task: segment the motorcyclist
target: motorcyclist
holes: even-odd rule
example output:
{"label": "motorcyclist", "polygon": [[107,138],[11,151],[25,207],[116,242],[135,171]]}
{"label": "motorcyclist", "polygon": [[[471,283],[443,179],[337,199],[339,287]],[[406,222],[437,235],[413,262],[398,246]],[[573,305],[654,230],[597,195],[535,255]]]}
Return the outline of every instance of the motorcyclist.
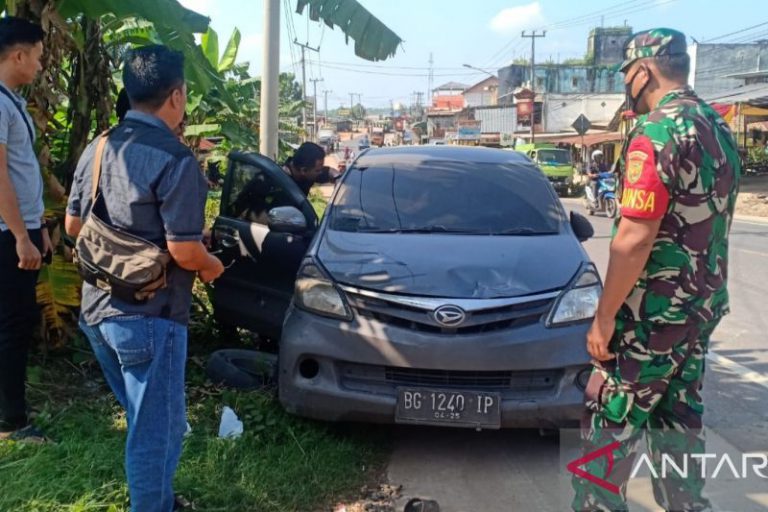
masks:
{"label": "motorcyclist", "polygon": [[588,170],[588,174],[590,181],[589,185],[592,193],[592,201],[594,206],[597,207],[598,203],[598,185],[600,173],[607,172],[608,169],[604,161],[604,153],[599,149],[592,152],[591,157],[591,161]]}

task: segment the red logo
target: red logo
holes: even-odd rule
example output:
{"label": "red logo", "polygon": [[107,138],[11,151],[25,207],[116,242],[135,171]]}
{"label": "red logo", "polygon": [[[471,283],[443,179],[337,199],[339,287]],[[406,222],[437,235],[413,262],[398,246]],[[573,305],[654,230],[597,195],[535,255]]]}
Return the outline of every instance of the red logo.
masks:
{"label": "red logo", "polygon": [[604,457],[608,458],[608,465],[605,478],[610,477],[614,463],[614,459],[613,452],[620,447],[620,442],[613,442],[611,444],[589,453],[582,457],[571,462],[566,466],[567,470],[579,477],[587,480],[615,494],[620,494],[619,487],[604,479],[591,474],[586,471],[581,467],[594,460]]}

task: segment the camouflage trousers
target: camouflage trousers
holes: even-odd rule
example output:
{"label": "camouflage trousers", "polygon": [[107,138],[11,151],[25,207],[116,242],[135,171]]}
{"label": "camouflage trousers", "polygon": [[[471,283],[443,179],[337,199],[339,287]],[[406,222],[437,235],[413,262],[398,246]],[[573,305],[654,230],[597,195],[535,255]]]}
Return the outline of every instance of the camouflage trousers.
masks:
{"label": "camouflage trousers", "polygon": [[[719,321],[686,325],[637,323],[618,320],[611,348],[617,359],[594,366],[585,394],[586,411],[582,421],[581,436],[585,454],[610,446],[611,451],[585,464],[584,470],[598,479],[589,480],[575,475],[572,482],[575,494],[572,506],[575,511],[627,511],[626,486],[632,471],[638,444],[645,436],[653,466],[658,469],[663,455],[682,465],[682,458],[704,451],[702,424],[703,403],[700,393],[704,368],[704,359],[711,335]],[[683,478],[670,474],[652,479],[655,500],[665,511],[711,511],[710,503],[702,494],[704,482],[697,464],[690,464],[688,478]]]}

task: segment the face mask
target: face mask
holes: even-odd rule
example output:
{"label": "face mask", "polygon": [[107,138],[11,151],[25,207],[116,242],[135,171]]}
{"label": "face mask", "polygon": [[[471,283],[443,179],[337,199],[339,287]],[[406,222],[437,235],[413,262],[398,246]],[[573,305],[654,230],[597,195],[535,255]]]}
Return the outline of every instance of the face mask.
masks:
{"label": "face mask", "polygon": [[649,83],[649,80],[643,85],[637,95],[638,96],[632,96],[632,88],[636,77],[639,72],[639,69],[629,82],[625,84],[626,104],[626,108],[631,111],[637,113],[636,109],[639,102],[645,90]]}

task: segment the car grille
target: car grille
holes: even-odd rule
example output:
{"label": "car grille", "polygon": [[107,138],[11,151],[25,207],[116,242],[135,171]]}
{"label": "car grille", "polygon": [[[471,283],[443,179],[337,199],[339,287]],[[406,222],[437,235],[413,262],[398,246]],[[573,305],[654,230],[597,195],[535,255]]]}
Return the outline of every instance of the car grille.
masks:
{"label": "car grille", "polygon": [[339,372],[342,386],[350,390],[396,396],[397,387],[417,387],[501,392],[503,398],[510,399],[531,398],[550,395],[555,392],[563,374],[563,370],[497,371],[456,371],[403,368],[347,363],[339,363]]}
{"label": "car grille", "polygon": [[[468,310],[466,320],[458,327],[447,327],[440,324],[433,318],[433,306],[417,306],[400,303],[395,299],[389,300],[386,295],[380,294],[375,297],[346,289],[348,303],[360,317],[372,319],[384,324],[400,328],[435,334],[464,335],[491,332],[537,324],[550,309],[555,299],[552,294],[542,295],[528,302],[520,302],[484,309]],[[444,299],[445,304],[451,304],[451,299]]]}

